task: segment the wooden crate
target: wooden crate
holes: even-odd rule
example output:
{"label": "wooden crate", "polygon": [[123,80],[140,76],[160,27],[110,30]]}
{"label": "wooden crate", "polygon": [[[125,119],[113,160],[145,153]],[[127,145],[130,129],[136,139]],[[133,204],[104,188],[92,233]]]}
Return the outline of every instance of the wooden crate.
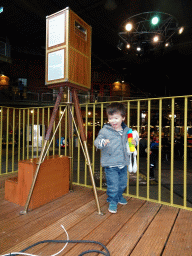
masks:
{"label": "wooden crate", "polygon": [[46,85],[53,86],[69,86],[74,87],[80,89],[86,90],[90,89],[91,85],[91,34],[92,30],[90,26],[85,22],[76,14],[68,7],[65,9],[46,17],[46,72],[45,70],[46,75],[45,79]]}
{"label": "wooden crate", "polygon": [[[29,207],[29,209],[33,209],[45,204],[68,193],[69,189],[69,158],[64,156],[54,156],[50,157],[47,157],[41,165],[34,189]],[[5,180],[5,199],[14,203],[24,206],[26,202],[31,186],[36,169],[38,159],[31,159],[27,160],[19,161],[18,172],[18,178],[11,179]]]}

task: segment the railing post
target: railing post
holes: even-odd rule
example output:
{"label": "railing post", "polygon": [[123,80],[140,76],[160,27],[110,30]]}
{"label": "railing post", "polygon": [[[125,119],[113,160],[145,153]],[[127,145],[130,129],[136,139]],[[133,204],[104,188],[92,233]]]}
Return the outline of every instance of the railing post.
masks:
{"label": "railing post", "polygon": [[161,159],[162,143],[162,99],[159,99],[159,149],[158,160],[159,158],[158,165],[158,200],[160,204],[161,201]]}
{"label": "railing post", "polygon": [[[127,126],[130,127],[130,101],[128,101],[127,104]],[[127,189],[127,193],[129,196],[129,183],[130,179],[129,170],[128,173],[127,178],[128,176],[127,182],[127,186],[126,191]]]}
{"label": "railing post", "polygon": [[149,191],[150,193],[149,189],[150,175],[150,128],[151,112],[151,101],[152,100],[148,99],[148,130],[147,143],[148,141],[147,146],[147,200],[149,200]]}
{"label": "railing post", "polygon": [[174,175],[174,118],[175,104],[175,100],[176,99],[172,98],[171,111],[171,168],[170,173],[171,171],[170,176],[170,202],[172,206],[173,204],[173,192],[174,178],[173,173]]}
{"label": "railing post", "polygon": [[[137,150],[137,177],[136,192],[136,196],[139,197],[139,145],[138,143]],[[137,131],[139,135],[140,132],[140,100],[138,100],[137,103]]]}
{"label": "railing post", "polygon": [[188,107],[188,97],[185,97],[184,100],[184,160],[183,158],[184,163],[183,180],[183,206],[186,207],[187,207],[187,123]]}

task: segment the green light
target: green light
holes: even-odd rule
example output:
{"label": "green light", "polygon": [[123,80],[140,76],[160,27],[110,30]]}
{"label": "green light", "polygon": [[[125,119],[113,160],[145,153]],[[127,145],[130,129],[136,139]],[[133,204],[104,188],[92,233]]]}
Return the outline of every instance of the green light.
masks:
{"label": "green light", "polygon": [[3,11],[3,7],[0,7],[0,13],[4,12]]}
{"label": "green light", "polygon": [[159,23],[159,19],[156,15],[155,17],[153,17],[151,21],[153,25],[157,25],[158,21]]}

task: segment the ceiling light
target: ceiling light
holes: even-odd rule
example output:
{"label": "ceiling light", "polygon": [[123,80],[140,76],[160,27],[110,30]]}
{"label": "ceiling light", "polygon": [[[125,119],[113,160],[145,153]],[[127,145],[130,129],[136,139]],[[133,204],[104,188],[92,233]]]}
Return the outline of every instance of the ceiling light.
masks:
{"label": "ceiling light", "polygon": [[125,46],[129,49],[131,48],[129,47],[131,47],[129,43]]}
{"label": "ceiling light", "polygon": [[153,25],[157,25],[158,21],[159,23],[159,19],[156,15],[155,17],[153,17],[151,21]]}
{"label": "ceiling light", "polygon": [[127,31],[131,31],[132,29],[132,24],[131,23],[127,23],[125,27]]}
{"label": "ceiling light", "polygon": [[139,51],[141,51],[141,47],[139,46],[137,46],[136,50]]}
{"label": "ceiling light", "polygon": [[181,34],[183,33],[184,29],[184,27],[180,27],[178,33]]}
{"label": "ceiling light", "polygon": [[158,42],[159,41],[159,37],[158,36],[154,36],[153,41],[154,42]]}

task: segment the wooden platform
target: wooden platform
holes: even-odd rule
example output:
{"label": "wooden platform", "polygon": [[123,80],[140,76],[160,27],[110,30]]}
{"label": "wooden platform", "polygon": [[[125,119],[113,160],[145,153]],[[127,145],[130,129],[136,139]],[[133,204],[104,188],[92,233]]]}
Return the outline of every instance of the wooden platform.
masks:
{"label": "wooden platform", "polygon": [[[75,186],[73,191],[56,200],[27,213],[27,215],[19,215],[20,210],[24,208],[4,200],[4,188],[0,188],[0,254],[2,254],[19,251],[39,241],[50,239],[56,239],[65,240],[66,236],[60,225],[65,227],[71,240],[93,240],[98,241],[107,246],[111,256],[123,256],[127,255],[136,256],[155,256],[159,255],[168,256],[179,256],[183,255],[188,256],[192,256],[192,212],[178,209],[132,198],[127,198],[128,204],[124,206],[118,204],[118,210],[117,214],[112,214],[108,212],[108,205],[106,202],[106,193],[99,191],[99,198],[102,209],[105,215],[98,215],[92,191],[93,190]],[[38,255],[50,255],[60,251],[64,244],[41,244],[27,251],[27,253],[32,253]],[[75,256],[88,249],[102,249],[98,246],[81,244],[68,244],[64,251],[58,255]],[[93,252],[91,255],[98,255]]]}
{"label": "wooden platform", "polygon": [[[46,157],[40,167],[36,182],[31,199],[29,206],[29,209],[34,209],[39,207],[51,201],[64,195],[69,192],[69,176],[70,162],[68,156],[60,156],[56,155]],[[37,157],[32,159],[24,160],[20,160],[18,164],[18,174],[16,177],[10,178],[5,181],[5,198],[6,200],[21,206],[25,206],[30,189],[34,178],[39,160]]]}

